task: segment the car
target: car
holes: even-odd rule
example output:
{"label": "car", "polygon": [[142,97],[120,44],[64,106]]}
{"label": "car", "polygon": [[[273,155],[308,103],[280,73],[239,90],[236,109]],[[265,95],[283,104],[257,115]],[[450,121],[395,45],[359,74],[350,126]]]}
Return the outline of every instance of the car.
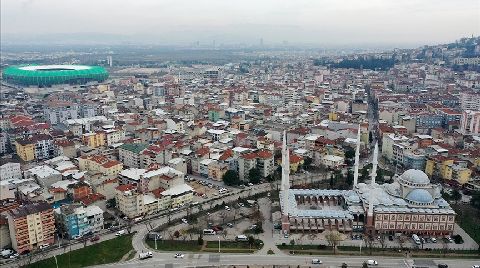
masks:
{"label": "car", "polygon": [[251,183],[248,183],[248,186],[253,186],[255,184]]}
{"label": "car", "polygon": [[284,238],[289,238],[289,235],[288,234],[284,234]]}
{"label": "car", "polygon": [[100,236],[98,235],[93,236],[90,240],[92,242],[94,242],[100,240]]}
{"label": "car", "polygon": [[178,253],[177,252],[174,256],[174,258],[184,258],[184,254]]}
{"label": "car", "polygon": [[249,228],[249,230],[253,230],[257,228],[257,225],[256,224],[252,224]]}
{"label": "car", "polygon": [[271,193],[269,193],[271,192],[267,193],[267,197],[271,197]]}
{"label": "car", "polygon": [[188,223],[187,219],[183,218],[181,220],[183,223],[188,224]]}
{"label": "car", "polygon": [[17,253],[15,253],[9,256],[10,259],[14,259],[19,257],[19,254]]}
{"label": "car", "polygon": [[42,250],[47,248],[51,245],[47,244],[43,244],[39,246],[39,249]]}
{"label": "car", "polygon": [[153,257],[153,253],[149,251],[150,252],[143,252],[139,254],[139,259],[141,260],[149,258],[152,258]]}
{"label": "car", "polygon": [[472,265],[472,268],[480,268],[480,265]]}
{"label": "car", "polygon": [[393,241],[394,239],[392,235],[389,235],[389,241]]}
{"label": "car", "polygon": [[244,207],[244,203],[239,203],[237,204],[241,207]]}
{"label": "car", "polygon": [[118,232],[114,235],[116,236],[120,236],[125,234],[125,230],[119,230],[121,231],[116,231]]}
{"label": "car", "polygon": [[311,260],[312,265],[313,264],[322,264],[322,261],[319,259],[315,259],[317,258]]}
{"label": "car", "polygon": [[231,210],[229,206],[225,206],[225,210],[230,211]]}
{"label": "car", "polygon": [[444,263],[441,263],[436,266],[439,268],[448,268],[448,265]]}
{"label": "car", "polygon": [[234,225],[231,223],[227,223],[226,225],[227,227],[232,228]]}
{"label": "car", "polygon": [[368,260],[366,261],[367,265],[372,266],[377,266],[378,264],[379,263],[375,260]]}
{"label": "car", "polygon": [[431,237],[430,240],[432,243],[437,243],[437,239],[435,237]]}

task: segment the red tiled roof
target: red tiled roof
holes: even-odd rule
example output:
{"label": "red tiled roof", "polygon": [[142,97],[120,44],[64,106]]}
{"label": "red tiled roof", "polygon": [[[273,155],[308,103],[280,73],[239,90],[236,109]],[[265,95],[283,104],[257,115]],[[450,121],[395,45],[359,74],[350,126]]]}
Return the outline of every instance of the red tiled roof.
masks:
{"label": "red tiled roof", "polygon": [[290,157],[290,163],[297,163],[302,161],[303,159],[304,158],[295,154],[291,154]]}
{"label": "red tiled roof", "polygon": [[257,154],[259,158],[268,159],[273,157],[273,155],[270,151],[264,150],[260,150],[262,151],[257,152]]}
{"label": "red tiled roof", "polygon": [[131,184],[127,184],[123,185],[120,185],[116,187],[116,190],[121,191],[123,192],[132,190],[136,188],[136,186]]}
{"label": "red tiled roof", "polygon": [[258,156],[257,155],[256,153],[245,153],[247,154],[242,154],[241,157],[245,159],[250,160],[254,159]]}
{"label": "red tiled roof", "polygon": [[165,189],[163,188],[160,188],[156,189],[151,191],[151,192],[156,198],[160,198],[162,195],[161,193],[165,191]]}
{"label": "red tiled roof", "polygon": [[229,149],[228,149],[226,150],[225,150],[221,156],[219,158],[220,161],[224,161],[233,156],[233,150]]}
{"label": "red tiled roof", "polygon": [[95,194],[91,194],[80,199],[79,201],[85,205],[86,206],[87,206],[95,202],[100,200],[104,200],[105,198],[105,196],[99,193],[93,193]]}

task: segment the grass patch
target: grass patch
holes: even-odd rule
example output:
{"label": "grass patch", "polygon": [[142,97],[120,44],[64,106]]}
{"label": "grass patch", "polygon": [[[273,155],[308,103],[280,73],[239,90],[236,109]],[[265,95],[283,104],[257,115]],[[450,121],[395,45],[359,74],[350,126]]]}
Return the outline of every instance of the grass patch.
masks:
{"label": "grass patch", "polygon": [[[222,252],[224,248],[227,249],[249,249],[254,250],[261,249],[263,242],[260,240],[256,240],[254,245],[250,246],[247,242],[225,241],[221,241],[220,245]],[[210,249],[211,248],[219,250],[218,249],[218,241],[208,241],[206,247]]]}
{"label": "grass patch", "polygon": [[[253,249],[231,249],[233,248],[227,249],[229,248],[223,249],[222,247],[221,252],[222,253],[253,253],[257,250]],[[207,248],[202,251],[203,252],[214,252],[218,253],[218,249],[208,248]]]}
{"label": "grass patch", "polygon": [[457,214],[456,219],[458,225],[474,240],[480,245],[480,210],[476,209],[470,205],[466,204],[451,204]]}
{"label": "grass patch", "polygon": [[135,258],[136,254],[136,252],[137,251],[133,250],[131,251],[130,251],[126,259],[127,261],[129,260],[133,260],[131,259]]}
{"label": "grass patch", "polygon": [[[117,262],[126,254],[132,250],[132,240],[133,234],[130,234],[101,242],[76,250],[61,255],[57,255],[58,267],[69,267],[73,268],[78,267],[82,267],[105,264]],[[52,257],[29,265],[26,267],[33,268],[56,268],[55,259]]]}
{"label": "grass patch", "polygon": [[[180,240],[157,240],[157,250],[160,251],[192,251],[190,252],[196,251],[200,251],[200,250],[202,246],[198,244],[198,240],[188,240],[184,241]],[[155,249],[155,241],[151,240],[145,240],[146,243],[150,248]]]}

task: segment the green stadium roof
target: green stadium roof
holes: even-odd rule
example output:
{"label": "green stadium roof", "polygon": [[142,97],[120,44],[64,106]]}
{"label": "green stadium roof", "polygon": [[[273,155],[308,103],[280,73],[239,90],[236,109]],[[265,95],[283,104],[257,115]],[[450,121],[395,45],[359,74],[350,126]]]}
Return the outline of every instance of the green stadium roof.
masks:
{"label": "green stadium roof", "polygon": [[4,69],[2,75],[4,80],[14,84],[30,86],[49,86],[57,84],[84,84],[91,81],[95,81],[102,82],[108,78],[108,73],[103,67],[97,66],[75,65],[26,65],[22,66],[11,66]]}

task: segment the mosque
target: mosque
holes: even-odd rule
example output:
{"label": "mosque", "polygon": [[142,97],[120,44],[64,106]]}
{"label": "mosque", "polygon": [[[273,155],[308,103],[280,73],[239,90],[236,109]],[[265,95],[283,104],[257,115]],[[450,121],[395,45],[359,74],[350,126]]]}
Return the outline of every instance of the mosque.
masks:
{"label": "mosque", "polygon": [[410,169],[399,175],[395,175],[393,183],[377,184],[375,180],[378,161],[378,144],[375,145],[371,182],[367,184],[358,182],[358,177],[360,142],[360,128],[357,137],[357,145],[355,159],[353,190],[294,189],[290,189],[289,174],[289,152],[286,142],[286,133],[284,132],[282,151],[282,179],[280,197],[282,216],[282,230],[285,235],[291,232],[320,232],[331,230],[347,233],[354,231],[361,231],[371,234],[385,233],[390,234],[402,233],[407,234],[432,235],[450,235],[454,232],[455,212],[441,196],[441,185],[431,184],[427,175],[421,170]]}

